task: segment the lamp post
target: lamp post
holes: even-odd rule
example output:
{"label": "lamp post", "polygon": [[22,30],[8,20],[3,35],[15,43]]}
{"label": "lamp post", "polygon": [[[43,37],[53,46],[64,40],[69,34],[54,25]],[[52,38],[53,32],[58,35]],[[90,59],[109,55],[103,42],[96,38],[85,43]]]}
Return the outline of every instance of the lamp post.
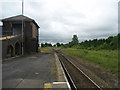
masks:
{"label": "lamp post", "polygon": [[24,8],[24,1],[22,0],[22,55],[24,55],[24,25],[23,18],[23,14],[24,10],[23,12]]}

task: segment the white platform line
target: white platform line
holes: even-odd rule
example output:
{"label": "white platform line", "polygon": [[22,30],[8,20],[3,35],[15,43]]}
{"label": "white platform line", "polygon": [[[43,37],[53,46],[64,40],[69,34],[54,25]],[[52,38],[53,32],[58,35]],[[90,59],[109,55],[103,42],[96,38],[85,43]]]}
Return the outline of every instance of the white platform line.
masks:
{"label": "white platform line", "polygon": [[67,85],[69,89],[70,90],[71,90],[71,88],[66,76],[63,69],[58,57],[56,53],[55,54],[57,59],[60,65],[60,67],[62,71],[66,81]]}

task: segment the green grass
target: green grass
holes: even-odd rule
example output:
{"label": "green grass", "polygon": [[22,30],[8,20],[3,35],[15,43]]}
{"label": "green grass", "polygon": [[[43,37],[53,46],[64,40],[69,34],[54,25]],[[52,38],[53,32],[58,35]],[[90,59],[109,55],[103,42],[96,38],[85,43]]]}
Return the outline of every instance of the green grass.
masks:
{"label": "green grass", "polygon": [[41,47],[40,52],[45,53],[52,53],[52,51],[50,47],[45,47],[43,48],[42,49]]}
{"label": "green grass", "polygon": [[68,49],[63,49],[62,51],[67,54],[80,58],[83,58],[81,59],[86,60],[94,63],[109,70],[114,74],[115,74],[119,73],[120,75],[120,71],[118,71],[118,51],[116,50],[112,51],[114,50],[96,50],[98,51],[94,50],[88,50],[78,49],[66,48]]}

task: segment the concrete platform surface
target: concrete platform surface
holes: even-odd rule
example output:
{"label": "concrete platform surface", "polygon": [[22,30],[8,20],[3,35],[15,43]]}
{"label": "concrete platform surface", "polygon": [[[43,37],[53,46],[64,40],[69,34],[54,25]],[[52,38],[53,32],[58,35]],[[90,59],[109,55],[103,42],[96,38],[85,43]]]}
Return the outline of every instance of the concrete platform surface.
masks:
{"label": "concrete platform surface", "polygon": [[56,81],[56,77],[57,77],[55,73],[54,72],[55,68],[55,64],[54,59],[55,61],[54,55],[49,53],[39,53],[37,54],[36,54],[29,56],[20,57],[11,59],[12,60],[8,60],[4,62],[3,61],[2,68],[2,87],[5,88],[44,88],[44,83],[48,83],[48,82],[52,83],[52,82]]}

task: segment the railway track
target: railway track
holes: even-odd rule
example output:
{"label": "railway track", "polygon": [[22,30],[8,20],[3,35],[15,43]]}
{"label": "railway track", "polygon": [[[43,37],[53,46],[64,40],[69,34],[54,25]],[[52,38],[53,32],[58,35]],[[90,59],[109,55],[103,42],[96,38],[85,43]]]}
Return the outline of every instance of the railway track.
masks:
{"label": "railway track", "polygon": [[60,52],[56,50],[54,50],[57,54],[60,61],[62,65],[66,75],[70,84],[71,88],[71,89],[75,89],[78,90],[82,88],[86,89],[84,88],[91,89],[91,88],[97,90],[102,90],[102,88],[95,82],[87,75],[81,70],[80,69],[80,68],[75,65],[74,62],[73,62],[66,57],[65,55]]}

